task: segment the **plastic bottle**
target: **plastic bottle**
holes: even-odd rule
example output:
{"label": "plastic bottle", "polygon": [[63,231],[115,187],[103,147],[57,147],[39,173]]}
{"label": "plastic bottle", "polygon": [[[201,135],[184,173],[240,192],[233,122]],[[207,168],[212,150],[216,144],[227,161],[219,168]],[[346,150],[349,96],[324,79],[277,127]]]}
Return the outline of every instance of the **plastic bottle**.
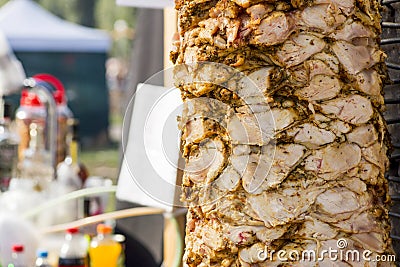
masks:
{"label": "plastic bottle", "polygon": [[125,260],[126,256],[125,255],[125,245],[126,239],[124,235],[118,234],[114,234],[113,239],[121,245],[121,252],[118,261],[118,267],[125,267]]}
{"label": "plastic bottle", "polygon": [[69,228],[66,233],[64,243],[62,246],[59,257],[59,267],[86,267],[87,257],[87,242],[83,236],[79,232],[79,228]]}
{"label": "plastic bottle", "polygon": [[15,244],[17,245],[13,245],[12,250],[12,262],[8,264],[8,267],[29,267],[26,261],[26,259],[24,255],[24,246],[19,244]]}
{"label": "plastic bottle", "polygon": [[91,265],[91,267],[117,267],[119,257],[121,253],[122,247],[121,249],[121,244],[114,240],[112,236],[112,227],[102,224],[97,225],[97,231],[98,235],[92,239],[89,250]]}
{"label": "plastic bottle", "polygon": [[[79,149],[79,145],[77,137],[77,128],[74,119],[69,119],[68,124],[70,129],[67,136],[68,150],[65,160],[58,164],[57,169],[57,180],[53,184],[53,189],[56,189],[56,196],[81,189],[83,184],[80,174],[80,167],[78,159]],[[84,199],[76,199],[61,204],[54,212],[57,224],[62,223],[66,223],[84,217]]]}
{"label": "plastic bottle", "polygon": [[48,252],[45,250],[39,250],[37,253],[37,257],[35,266],[38,267],[51,267],[51,266],[48,262]]}
{"label": "plastic bottle", "polygon": [[70,129],[67,138],[68,147],[66,156],[64,160],[58,164],[57,169],[57,178],[59,182],[69,187],[74,190],[82,189],[83,182],[80,176],[79,177],[80,171],[79,160],[78,155],[79,157],[79,140],[77,130],[77,125],[78,125],[76,120],[70,119],[68,123]]}
{"label": "plastic bottle", "polygon": [[8,190],[10,180],[14,177],[16,169],[16,165],[18,161],[18,145],[19,141],[18,136],[11,131],[9,127],[11,119],[10,118],[11,113],[9,105],[4,105],[4,110],[3,114],[0,114],[0,191],[4,192]]}

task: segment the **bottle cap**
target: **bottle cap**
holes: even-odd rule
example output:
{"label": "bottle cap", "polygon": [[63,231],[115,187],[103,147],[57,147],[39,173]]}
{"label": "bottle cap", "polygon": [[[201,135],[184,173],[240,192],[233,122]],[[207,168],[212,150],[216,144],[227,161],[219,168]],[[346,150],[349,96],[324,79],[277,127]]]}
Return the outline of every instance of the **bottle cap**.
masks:
{"label": "bottle cap", "polygon": [[48,251],[46,250],[38,250],[37,253],[37,257],[42,258],[47,258],[48,256]]}
{"label": "bottle cap", "polygon": [[79,232],[79,228],[68,228],[66,231],[67,233],[74,234]]}
{"label": "bottle cap", "polygon": [[97,227],[97,233],[100,234],[108,234],[112,232],[112,227],[104,224],[99,224]]}
{"label": "bottle cap", "polygon": [[23,252],[24,250],[24,246],[20,244],[16,244],[12,246],[12,251],[15,252]]}
{"label": "bottle cap", "polygon": [[23,106],[33,106],[37,107],[42,106],[42,104],[38,95],[37,95],[31,91],[26,89],[23,89],[21,93],[20,105]]}
{"label": "bottle cap", "polygon": [[[37,83],[48,89],[48,91],[52,93],[55,101],[57,105],[65,105],[67,102],[67,98],[66,98],[64,85],[55,77],[49,74],[38,74],[33,77]],[[25,106],[43,106],[38,95],[33,92],[29,90],[24,89],[21,94],[20,105]]]}

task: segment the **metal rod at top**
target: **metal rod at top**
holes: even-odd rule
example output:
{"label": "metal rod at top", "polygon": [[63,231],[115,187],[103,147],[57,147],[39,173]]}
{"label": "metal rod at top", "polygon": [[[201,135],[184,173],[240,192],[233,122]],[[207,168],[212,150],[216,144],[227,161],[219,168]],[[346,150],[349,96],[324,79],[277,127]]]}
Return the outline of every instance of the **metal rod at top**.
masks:
{"label": "metal rod at top", "polygon": [[390,5],[391,4],[400,2],[400,0],[383,0],[382,3],[382,5]]}
{"label": "metal rod at top", "polygon": [[382,24],[381,24],[383,28],[393,28],[397,29],[398,27],[400,30],[400,23],[394,22],[382,22]]}

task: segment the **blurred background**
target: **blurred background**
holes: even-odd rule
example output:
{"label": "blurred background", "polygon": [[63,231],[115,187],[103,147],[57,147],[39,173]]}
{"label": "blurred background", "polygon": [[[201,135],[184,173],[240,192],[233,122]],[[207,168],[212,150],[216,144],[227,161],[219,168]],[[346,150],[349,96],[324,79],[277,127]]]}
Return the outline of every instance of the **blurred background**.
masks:
{"label": "blurred background", "polygon": [[[181,213],[179,223],[174,216],[163,217],[163,209],[151,208],[137,200],[137,196],[129,190],[135,184],[131,176],[121,172],[123,155],[122,135],[129,136],[133,104],[129,105],[137,86],[170,64],[168,58],[169,45],[176,28],[177,19],[172,1],[162,0],[151,1],[129,0],[130,6],[118,6],[118,0],[0,0],[0,267],[10,263],[18,253],[24,254],[31,264],[33,259],[41,260],[42,254],[35,255],[36,248],[44,248],[53,266],[64,266],[60,262],[71,258],[87,259],[87,252],[92,251],[92,243],[113,229],[113,241],[121,251],[115,254],[118,266],[133,267],[179,266],[181,260],[184,218]],[[111,217],[88,224],[79,224],[80,229],[68,229],[71,223],[106,214]],[[161,75],[151,81],[153,85],[163,86],[165,78]],[[69,242],[74,234],[83,246],[75,246]],[[117,188],[125,188],[129,197],[119,197]],[[107,226],[96,230],[96,222],[106,222]],[[122,175],[127,179],[122,186],[117,178]],[[141,208],[145,208],[148,216],[141,216]],[[69,254],[65,254],[65,246],[72,249]],[[98,253],[94,258],[110,254]],[[148,173],[139,178],[148,180]],[[125,113],[127,125],[123,127]],[[117,266],[108,264],[91,266]],[[152,1],[158,5],[146,5]],[[113,211],[124,216],[115,216]]]}
{"label": "blurred background", "polygon": [[[138,85],[169,65],[168,53],[172,37],[176,31],[177,16],[172,8],[173,0],[117,0],[117,2],[130,2],[145,8],[118,6],[114,0],[0,0],[0,73],[0,85],[4,79],[3,74],[12,76],[4,66],[6,61],[15,56],[21,63],[27,77],[36,76],[37,81],[48,78],[36,75],[43,72],[52,75],[62,82],[62,95],[53,96],[62,109],[59,125],[67,125],[62,116],[76,119],[68,129],[62,130],[58,141],[64,143],[65,150],[58,153],[57,180],[53,180],[54,175],[49,172],[35,173],[32,180],[29,166],[39,169],[34,161],[39,154],[43,157],[42,163],[49,163],[48,156],[39,153],[38,136],[48,126],[46,122],[26,119],[38,107],[35,98],[18,90],[13,94],[6,93],[4,97],[9,106],[3,110],[0,102],[0,265],[11,253],[11,245],[5,246],[3,240],[23,242],[33,248],[33,242],[26,241],[24,227],[12,216],[1,214],[4,210],[24,216],[43,229],[51,229],[51,226],[116,210],[126,210],[143,206],[136,202],[130,187],[117,181],[118,176],[124,177],[120,174],[122,154],[121,142],[123,134],[128,134],[129,126],[123,128],[124,115],[127,114],[127,122],[131,121],[132,105],[128,105]],[[151,216],[131,217],[107,222],[115,228],[114,233],[123,235],[123,246],[127,253],[119,255],[123,263],[117,266],[135,267],[179,266],[182,252],[184,215],[177,213],[165,217],[158,212]],[[400,149],[398,140],[399,112],[398,87],[399,83],[398,44],[386,48],[391,62],[393,85],[386,90],[389,106],[387,114],[396,150]],[[19,149],[23,144],[28,152],[25,161],[16,155],[26,173],[10,176],[11,164],[6,166],[2,157],[7,155],[3,151],[14,149],[18,144],[5,135],[3,130],[8,122],[3,117],[11,116],[12,121],[22,122],[20,130],[10,129],[17,133],[23,131],[21,141],[25,141],[24,136],[36,138],[36,142],[19,142]],[[45,204],[71,192],[91,188],[108,187],[106,194],[83,198],[84,203],[64,203],[48,209]],[[392,174],[394,183],[399,184],[399,152],[392,159]],[[388,24],[384,38],[393,38],[399,34],[394,24]],[[59,243],[53,246],[51,237],[45,245],[51,254],[59,256]],[[398,26],[399,14],[392,8],[391,14],[383,17]],[[121,188],[126,188],[128,197],[115,199],[116,183]],[[168,76],[151,79],[151,85],[168,84]],[[80,230],[94,238],[97,231],[93,228]],[[132,175],[125,175],[127,181],[133,183]],[[400,216],[397,210],[392,217],[397,221]],[[45,177],[47,186],[39,186]],[[37,232],[38,226],[25,232]],[[75,207],[85,206],[83,213]],[[150,175],[146,173],[141,179],[147,180]],[[63,240],[63,235],[58,233],[57,240]],[[1,42],[6,38],[9,48]],[[11,185],[10,177],[16,178]],[[392,0],[388,0],[386,5],[391,5]],[[50,85],[60,85],[53,81]],[[7,142],[2,142],[2,134]],[[396,195],[400,187],[396,185]],[[7,91],[6,87],[0,89]]]}
{"label": "blurred background", "polygon": [[[86,164],[91,175],[107,177],[113,179],[117,177],[119,165],[119,145],[124,111],[127,104],[124,96],[128,88],[126,81],[131,62],[130,57],[135,36],[136,8],[117,6],[115,1],[105,0],[87,0],[83,1],[75,0],[0,0],[0,28],[6,36],[13,51],[24,67],[27,77],[40,73],[48,73],[54,75],[64,84],[68,100],[68,106],[79,121],[79,131],[81,148],[80,155],[80,160]],[[11,103],[14,111],[18,108],[20,95],[7,96],[6,101]]]}

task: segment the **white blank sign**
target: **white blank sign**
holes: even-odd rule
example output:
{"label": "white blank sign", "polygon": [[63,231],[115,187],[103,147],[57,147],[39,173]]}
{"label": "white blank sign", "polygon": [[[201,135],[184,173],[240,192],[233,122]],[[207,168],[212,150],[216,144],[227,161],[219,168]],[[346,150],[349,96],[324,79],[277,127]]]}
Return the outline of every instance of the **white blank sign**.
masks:
{"label": "white blank sign", "polygon": [[124,157],[119,177],[117,195],[118,199],[132,202],[151,207],[162,208],[169,212],[173,210],[174,206],[178,204],[175,199],[175,192],[181,188],[176,183],[179,157],[180,132],[178,128],[177,118],[182,112],[182,102],[179,89],[174,88],[170,89],[163,87],[144,84],[139,84],[136,92],[130,126],[129,136],[123,138],[127,144],[124,150]]}

